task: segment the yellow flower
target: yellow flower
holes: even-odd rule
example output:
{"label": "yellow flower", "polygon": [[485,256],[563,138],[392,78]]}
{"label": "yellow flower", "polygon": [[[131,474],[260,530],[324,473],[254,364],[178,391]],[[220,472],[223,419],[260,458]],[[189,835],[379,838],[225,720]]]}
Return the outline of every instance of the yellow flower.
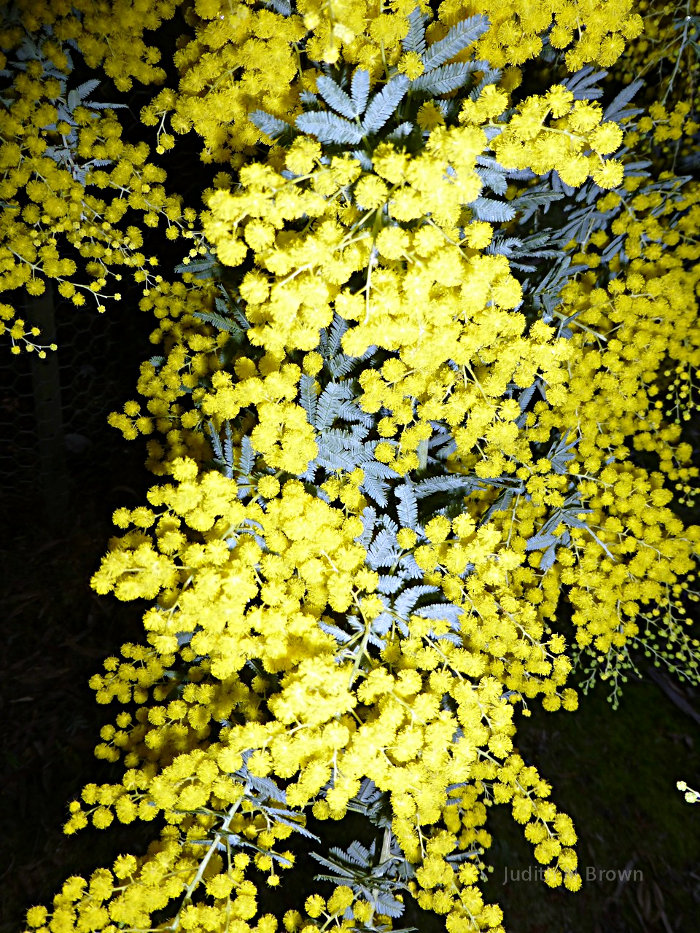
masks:
{"label": "yellow flower", "polygon": [[393,260],[402,258],[409,245],[409,237],[407,232],[396,226],[386,227],[379,232],[376,241],[377,248],[382,255],[388,259]]}
{"label": "yellow flower", "polygon": [[606,189],[616,188],[623,183],[624,172],[623,165],[619,161],[613,160],[605,160],[592,174],[593,179],[601,188]]}
{"label": "yellow flower", "polygon": [[260,494],[269,499],[274,498],[279,493],[280,487],[279,481],[275,476],[262,476],[258,481],[257,487]]}
{"label": "yellow flower", "polygon": [[413,529],[405,528],[401,528],[397,534],[397,542],[399,546],[405,549],[409,549],[413,547],[417,539],[417,534]]}
{"label": "yellow flower", "polygon": [[373,156],[373,167],[375,172],[392,184],[399,184],[404,178],[408,157],[406,153],[396,150],[391,143],[383,142],[376,147]]}
{"label": "yellow flower", "polygon": [[366,210],[370,210],[378,207],[385,203],[388,195],[388,189],[386,185],[380,178],[375,175],[367,175],[360,178],[355,187],[354,192],[355,200],[360,207]]}
{"label": "yellow flower", "polygon": [[240,240],[230,237],[216,243],[216,253],[221,262],[230,266],[237,266],[242,263],[248,253],[248,249],[245,243]]}
{"label": "yellow flower", "polygon": [[466,241],[471,248],[480,250],[484,249],[491,243],[493,236],[493,229],[492,225],[484,221],[472,221],[465,229],[464,233]]}
{"label": "yellow flower", "polygon": [[137,866],[136,858],[132,855],[120,855],[118,859],[115,861],[113,869],[115,877],[120,879],[127,878],[135,873]]}
{"label": "yellow flower", "polygon": [[336,887],[328,900],[327,905],[328,912],[332,914],[339,914],[344,912],[354,902],[354,895],[352,889],[345,885]]}
{"label": "yellow flower", "polygon": [[394,447],[388,443],[384,442],[380,442],[375,446],[374,455],[377,460],[384,463],[389,463],[394,459],[395,455]]}
{"label": "yellow flower", "polygon": [[[556,118],[562,117],[569,113],[574,100],[574,94],[563,85],[554,85],[548,91],[546,97],[548,106],[551,110],[553,116]],[[562,45],[554,46],[560,48],[565,46],[570,39]],[[552,35],[554,34],[555,30],[553,30]],[[553,46],[556,44],[552,41]]]}
{"label": "yellow flower", "polygon": [[421,129],[430,131],[437,127],[445,124],[445,119],[439,107],[432,101],[426,101],[420,107],[416,119],[417,124]]}
{"label": "yellow flower", "polygon": [[615,122],[606,122],[597,127],[594,131],[588,138],[589,144],[594,151],[600,154],[608,154],[618,149],[622,142],[623,133],[621,128]]}
{"label": "yellow flower", "polygon": [[405,74],[412,80],[420,76],[424,71],[424,66],[420,55],[416,52],[408,52],[401,56],[397,65],[399,71]]}
{"label": "yellow flower", "polygon": [[459,121],[477,124],[483,123],[490,119],[500,116],[507,107],[509,101],[508,94],[494,85],[489,84],[484,88],[476,101],[469,99],[464,102],[460,110]]}
{"label": "yellow flower", "polygon": [[30,908],[27,912],[26,917],[28,925],[32,927],[39,927],[44,924],[48,914],[47,909],[42,906],[37,906]]}
{"label": "yellow flower", "polygon": [[317,141],[307,137],[299,137],[290,145],[285,156],[285,161],[286,167],[296,175],[303,175],[309,173],[320,158],[322,153],[321,145]]}
{"label": "yellow flower", "polygon": [[172,462],[171,471],[174,479],[180,482],[186,482],[194,480],[198,476],[199,469],[196,461],[188,457],[181,457]]}
{"label": "yellow flower", "polygon": [[314,894],[307,898],[305,902],[305,909],[308,915],[313,918],[317,918],[320,917],[326,906],[325,900],[319,894]]}
{"label": "yellow flower", "polygon": [[439,515],[430,520],[425,526],[425,533],[429,540],[434,544],[443,542],[447,537],[451,528],[451,521],[445,516]]}

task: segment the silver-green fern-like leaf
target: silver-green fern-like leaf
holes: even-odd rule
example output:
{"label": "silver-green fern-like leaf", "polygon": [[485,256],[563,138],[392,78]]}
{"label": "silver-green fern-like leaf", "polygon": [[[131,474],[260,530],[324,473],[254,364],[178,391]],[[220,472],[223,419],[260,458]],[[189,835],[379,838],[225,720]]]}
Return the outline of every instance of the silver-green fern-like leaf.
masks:
{"label": "silver-green fern-like leaf", "polygon": [[319,75],[316,80],[316,84],[319,92],[327,104],[343,116],[351,120],[355,119],[359,114],[353,101],[349,95],[331,78],[325,75]]}
{"label": "silver-green fern-like leaf", "polygon": [[211,441],[212,448],[214,455],[214,464],[228,479],[233,479],[235,471],[232,436],[230,422],[226,420],[224,430],[224,442],[223,445],[219,433],[214,427],[213,422],[209,421],[207,425]]}
{"label": "silver-green fern-like leaf", "polygon": [[229,333],[238,338],[242,339],[244,331],[236,322],[215,312],[203,311],[194,312],[194,317],[205,323],[209,324],[215,327],[220,331],[224,331]]}
{"label": "silver-green fern-like leaf", "polygon": [[363,170],[367,172],[372,171],[373,163],[369,155],[361,150],[353,150],[351,154],[360,164]]}
{"label": "silver-green fern-like leaf", "polygon": [[488,188],[496,194],[504,195],[507,190],[507,182],[504,173],[492,170],[492,169],[477,165],[476,170],[484,186]]}
{"label": "silver-green fern-like leaf", "polygon": [[342,117],[327,111],[313,111],[297,115],[296,122],[297,128],[303,132],[316,137],[319,142],[334,144],[357,144],[361,142],[365,134],[362,129]]}
{"label": "silver-green fern-like leaf", "polygon": [[376,570],[380,567],[391,567],[402,550],[397,543],[395,534],[384,528],[379,531],[374,539],[367,552],[367,564],[370,569]]}
{"label": "silver-green fern-like leaf", "polygon": [[403,526],[417,531],[421,529],[418,520],[418,503],[413,483],[407,479],[404,483],[396,487],[394,491],[397,501],[397,513],[399,520]]}
{"label": "silver-green fern-like leaf", "polygon": [[364,495],[368,496],[382,508],[386,508],[388,504],[388,494],[389,485],[386,480],[395,478],[398,474],[389,467],[379,461],[373,460],[363,465],[364,479],[359,488]]}
{"label": "silver-green fern-like leaf", "polygon": [[415,127],[414,124],[409,121],[405,121],[398,126],[386,137],[387,141],[396,142],[409,136]]}
{"label": "silver-green fern-like leaf", "polygon": [[516,214],[516,210],[510,203],[484,197],[478,197],[468,205],[475,218],[480,221],[486,221],[492,223],[503,223],[512,220]]}
{"label": "silver-green fern-like leaf", "polygon": [[245,435],[241,440],[240,445],[240,450],[238,467],[238,471],[245,475],[249,475],[252,471],[254,467],[256,458],[256,454],[252,446],[249,436]]}
{"label": "silver-green fern-like leaf", "polygon": [[630,108],[627,106],[632,100],[637,93],[644,85],[643,79],[637,78],[619,92],[606,108],[603,115],[603,121],[609,121],[620,122],[623,116],[628,117],[637,115],[643,112],[643,108]]}
{"label": "silver-green fern-like leaf", "polygon": [[91,79],[84,82],[74,89],[69,92],[67,98],[67,105],[72,110],[79,105],[98,87],[100,83],[99,79]]}
{"label": "silver-green fern-like leaf", "polygon": [[318,400],[312,424],[319,432],[327,431],[339,416],[341,402],[351,400],[354,394],[349,380],[338,383],[330,381],[323,390]]}
{"label": "silver-green fern-like leaf", "polygon": [[264,0],[265,5],[272,8],[276,12],[285,17],[290,17],[292,10],[290,0]]}
{"label": "silver-green fern-like leaf", "polygon": [[[390,853],[391,857],[377,864],[376,847],[374,841],[369,849],[355,840],[345,851],[333,846],[329,852],[329,859],[315,853],[310,853],[317,861],[332,873],[315,875],[315,880],[323,880],[350,885],[357,896],[361,896],[371,904],[377,913],[396,918],[402,915],[406,905],[395,897],[395,893],[408,888],[400,874],[399,864],[405,861],[394,852]],[[412,931],[416,928],[405,928]]]}
{"label": "silver-green fern-like leaf", "polygon": [[608,71],[601,71],[595,72],[592,66],[588,65],[578,71],[573,75],[562,82],[565,87],[572,92],[575,100],[587,100],[599,98],[603,95],[603,90],[597,85],[607,76]]}
{"label": "silver-green fern-like leaf", "polygon": [[266,135],[271,139],[275,139],[290,130],[290,125],[283,120],[262,110],[255,110],[249,114],[249,119]]}
{"label": "silver-green fern-like leaf", "polygon": [[310,424],[314,425],[316,418],[316,407],[318,395],[315,386],[315,381],[313,377],[303,372],[300,379],[300,399]]}
{"label": "silver-green fern-like leaf", "polygon": [[446,94],[464,85],[475,71],[487,71],[489,67],[487,62],[481,61],[459,62],[447,64],[431,70],[412,80],[411,85],[411,91],[417,90],[434,95]]}
{"label": "silver-green fern-like leaf", "polygon": [[421,55],[425,52],[425,18],[418,5],[408,17],[410,26],[408,34],[402,41],[402,45],[405,52],[414,52]]}
{"label": "silver-green fern-like leaf", "polygon": [[555,473],[563,474],[567,472],[567,466],[570,461],[574,459],[573,449],[577,446],[578,438],[570,440],[568,428],[561,437],[553,442],[546,456],[551,463]]}
{"label": "silver-green fern-like leaf", "polygon": [[426,584],[420,584],[405,588],[399,596],[395,599],[393,606],[394,612],[407,622],[411,613],[415,611],[415,608],[420,598],[427,595],[434,595],[440,592],[438,587]]}
{"label": "silver-green fern-like leaf", "polygon": [[421,57],[426,71],[434,69],[448,61],[477,40],[489,29],[488,17],[481,15],[476,15],[461,21],[454,25],[443,39],[430,45]]}
{"label": "silver-green fern-like leaf", "polygon": [[410,79],[406,75],[400,74],[390,80],[372,99],[366,109],[362,124],[362,128],[365,134],[375,133],[382,128],[394,113],[404,97],[411,83]]}
{"label": "silver-green fern-like leaf", "polygon": [[354,109],[357,115],[361,115],[364,111],[368,101],[370,86],[370,75],[367,70],[357,68],[353,75],[351,83],[351,96]]}
{"label": "silver-green fern-like leaf", "polygon": [[471,492],[481,487],[481,480],[476,476],[456,475],[451,475],[443,475],[423,479],[417,482],[415,486],[415,493],[418,499],[420,499],[438,492],[455,492],[462,489],[466,492]]}

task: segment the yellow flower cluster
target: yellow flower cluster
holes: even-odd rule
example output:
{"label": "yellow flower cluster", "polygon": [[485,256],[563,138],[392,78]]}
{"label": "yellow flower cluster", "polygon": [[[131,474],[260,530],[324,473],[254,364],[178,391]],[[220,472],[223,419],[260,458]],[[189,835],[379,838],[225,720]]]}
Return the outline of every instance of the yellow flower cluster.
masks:
{"label": "yellow flower cluster", "polygon": [[548,31],[549,44],[557,50],[566,50],[565,59],[566,67],[573,73],[589,63],[609,67],[617,61],[627,43],[642,34],[643,20],[632,0],[578,0],[574,3],[561,0],[545,3],[522,0],[446,0],[440,5],[439,18],[448,27],[470,15],[481,14],[488,16],[491,27],[479,41],[476,48],[477,56],[488,60],[493,66],[520,65],[540,54],[543,48],[542,35]]}
{"label": "yellow flower cluster", "polygon": [[[358,378],[363,391],[358,401],[366,412],[387,411],[378,424],[378,431],[385,439],[398,435],[399,448],[391,448],[387,442],[375,454],[401,473],[417,468],[417,445],[431,434],[430,421],[440,421],[452,427],[456,446],[451,461],[467,470],[473,468],[480,477],[494,477],[524,469],[533,461],[528,440],[521,436],[515,421],[521,412],[516,400],[503,398],[507,385],[513,382],[524,388],[531,386],[538,375],[545,379],[554,397],[562,393],[566,372],[563,366],[571,350],[567,342],[554,339],[553,329],[538,321],[526,334],[524,315],[502,309],[497,299],[486,308],[488,297],[502,294],[508,284],[519,284],[509,277],[490,288],[482,286],[484,273],[490,268],[508,270],[503,257],[477,257],[465,264],[463,283],[452,297],[446,289],[434,303],[425,298],[412,308],[425,310],[424,343],[419,336],[401,350],[400,357],[390,359],[378,370],[367,369]],[[449,245],[435,254],[447,268],[450,257]],[[454,318],[448,318],[448,298],[453,298]],[[466,306],[468,310],[461,321],[457,313]]]}
{"label": "yellow flower cluster", "polygon": [[[256,268],[243,277],[240,288],[251,324],[249,340],[275,354],[287,349],[314,350],[320,329],[329,325],[335,309],[343,318],[360,322],[344,337],[344,350],[358,357],[372,343],[394,350],[437,335],[455,313],[444,299],[446,286],[462,299],[468,294],[473,307],[481,308],[493,289],[493,298],[502,308],[514,308],[522,297],[518,283],[507,275],[507,262],[482,257],[469,276],[469,260],[459,245],[449,248],[463,205],[477,198],[482,184],[474,169],[475,159],[485,145],[485,134],[475,126],[447,130],[439,126],[430,134],[424,153],[411,159],[387,143],[376,148],[373,173],[364,173],[355,186],[352,203],[347,203],[347,188],[360,176],[360,163],[345,156],[333,157],[328,168],[311,168],[320,154],[320,145],[308,139],[294,143],[286,160],[287,165],[310,173],[288,181],[270,166],[253,163],[241,170],[242,191],[211,193],[203,223],[205,235],[216,246],[218,258],[227,265],[239,266],[253,250]],[[472,252],[489,244],[490,226],[477,222],[466,226],[466,243]],[[316,218],[315,229],[302,235],[286,230],[289,221],[304,216]],[[359,292],[344,286],[361,269],[366,269],[364,288]],[[409,260],[412,273],[397,285],[403,259]],[[454,325],[439,338],[446,348],[454,342]],[[429,223],[411,231],[406,226],[428,214]],[[384,209],[395,224],[378,229]],[[372,319],[371,307],[381,303],[383,317]],[[436,292],[436,302],[422,305],[432,287]]]}
{"label": "yellow flower cluster", "polygon": [[[175,920],[176,928],[186,931],[219,930],[225,925],[236,933],[275,933],[279,924],[272,914],[258,914],[256,885],[246,876],[253,867],[269,871],[270,857],[258,854],[254,859],[242,852],[233,853],[228,838],[235,833],[269,846],[263,820],[241,811],[240,793],[235,803],[228,806],[222,825],[217,828],[211,816],[188,817],[178,827],[167,826],[150,846],[145,856],[120,855],[110,868],[97,869],[88,880],[77,876],[69,877],[54,900],[53,911],[34,906],[28,913],[29,929],[37,930],[117,933],[119,929],[138,929],[150,926],[152,916],[181,896],[182,901]],[[212,901],[211,905],[192,903],[192,892],[201,884]],[[286,868],[293,864],[294,854],[286,851],[281,858]],[[267,883],[272,884],[278,877],[272,870]]]}
{"label": "yellow flower cluster", "polygon": [[[566,398],[539,417],[546,428],[560,423],[577,424],[581,439],[570,470],[587,508],[593,509],[585,522],[597,540],[576,529],[572,530],[575,563],[562,573],[562,582],[569,585],[579,646],[590,646],[593,657],[606,659],[604,677],[617,680],[630,665],[629,647],[648,643],[666,657],[669,651],[658,640],[679,641],[677,661],[689,676],[696,676],[699,660],[688,650],[682,578],[691,580],[700,541],[700,528],[686,527],[668,506],[675,496],[665,485],[675,486],[679,500],[692,503],[699,470],[692,462],[692,447],[682,439],[681,424],[697,411],[698,399],[692,392],[692,375],[700,364],[700,338],[694,294],[698,278],[697,263],[689,272],[678,253],[667,252],[655,262],[638,257],[604,289],[594,287],[594,272],[565,288],[560,313],[564,319],[580,311],[571,344],[576,349]],[[653,456],[658,468],[650,472],[629,462],[631,449]],[[670,234],[662,213],[659,239],[665,240]],[[660,399],[659,377],[667,387],[666,403]],[[622,226],[628,243],[629,216],[625,212]],[[688,198],[692,204],[700,194],[696,189]],[[641,620],[647,627],[640,635]]]}
{"label": "yellow flower cluster", "polygon": [[[529,95],[492,144],[496,158],[505,167],[515,169],[529,168],[540,176],[555,169],[565,184],[575,187],[583,184],[590,175],[602,189],[616,188],[624,180],[622,163],[613,159],[604,160],[601,156],[617,151],[622,141],[622,131],[616,122],[601,123],[602,109],[599,104],[575,99],[573,93],[561,85],[554,85],[543,95]],[[491,115],[494,95],[489,95],[482,106],[480,101],[466,101],[459,118],[466,122],[474,122]],[[549,113],[554,118],[550,125],[544,125]],[[499,100],[494,111],[499,112],[504,108]]]}
{"label": "yellow flower cluster", "polygon": [[[383,858],[412,865],[408,890],[419,906],[443,915],[448,933],[503,932],[503,913],[478,890],[490,806],[508,803],[552,886],[580,888],[573,824],[550,800],[551,787],[517,750],[515,713],[534,699],[549,711],[577,709],[572,664],[618,684],[641,646],[698,680],[698,659],[686,622],[700,534],[673,513],[671,485],[689,502],[697,475],[682,425],[697,403],[694,378],[700,359],[696,301],[700,186],[677,183],[670,173],[646,188],[612,156],[624,144],[656,151],[694,130],[687,106],[658,107],[637,123],[604,122],[602,108],[554,81],[588,63],[610,66],[643,25],[630,0],[443,2],[434,16],[424,3],[427,49],[439,50],[451,27],[474,14],[487,14],[490,26],[473,48],[461,48],[430,80],[443,87],[476,52],[504,77],[405,101],[416,127],[366,134],[356,148],[293,133],[271,146],[248,116],[259,108],[291,125],[332,73],[341,83],[366,68],[378,102],[397,73],[419,80],[428,66],[405,42],[416,0],[299,0],[290,6],[196,0],[183,11],[192,33],[178,44],[179,89],[164,88],[141,112],[165,152],[179,133],[198,132],[204,161],[229,163],[204,193],[203,230],[187,260],[213,252],[220,265],[209,277],[170,282],[143,272],[142,310],[154,312],[162,354],[141,367],[139,394],[109,419],[128,436],[148,434],[149,468],[166,479],[147,493],[148,505],[114,513],[119,529],[92,582],[95,592],[148,601],[145,645],[128,644],[90,681],[100,703],[133,704],[102,729],[96,755],[125,765],[121,783],[89,784],[71,807],[65,832],[161,817],[166,827],[144,857],[123,856],[89,880],[69,879],[50,912],[33,907],[27,923],[41,933],[151,929],[165,907],[174,917],[168,929],[276,933],[279,918],[258,911],[254,869],[274,888],[295,857],[279,847],[312,814],[319,821],[344,819],[370,781],[391,813],[384,826]],[[543,253],[581,264],[545,303],[536,287],[543,263],[509,261],[530,180],[552,173],[581,193],[591,226],[584,242]],[[122,145],[113,114],[81,122],[79,155],[114,159],[112,171],[92,170],[89,183],[118,191],[111,205],[76,195],[74,213],[89,207],[105,218],[109,246],[118,252],[117,224],[127,206],[180,223],[179,203],[165,196],[162,173],[146,163],[147,149]],[[391,928],[391,920],[355,886],[342,885],[283,915],[286,931]],[[121,81],[158,79],[134,21],[142,0],[115,1],[103,45],[79,0],[76,31],[90,61],[102,61],[120,16],[133,43]],[[525,63],[540,54],[544,36],[563,55],[541,92],[511,101]],[[17,226],[10,241],[26,267],[62,261],[53,252],[32,253]],[[568,645],[556,622],[564,596],[571,609],[575,644]],[[6,166],[41,157],[41,134],[25,154],[3,148]],[[46,188],[26,177],[28,196],[59,211]],[[356,108],[362,77],[349,95],[337,85],[338,109]],[[156,3],[148,27],[177,6]],[[18,103],[37,93],[29,74]],[[127,247],[140,249],[139,231],[129,228]],[[182,213],[192,240],[195,214]]]}
{"label": "yellow flower cluster", "polygon": [[[360,165],[353,159],[340,155],[332,159],[328,169],[320,169],[289,181],[270,166],[253,163],[240,171],[241,191],[218,191],[211,194],[203,221],[204,236],[216,247],[218,260],[229,266],[240,266],[252,250],[257,268],[243,277],[239,292],[247,305],[251,326],[248,337],[252,343],[276,354],[288,349],[315,350],[320,329],[332,321],[331,303],[341,285],[366,264],[367,245],[352,237],[334,217],[339,208],[336,202],[345,187],[360,175]],[[288,164],[298,168],[301,159],[306,164],[320,154],[320,146],[309,139],[307,146],[296,145],[291,151]],[[316,229],[309,235],[295,235],[287,229],[289,222],[306,216],[318,218]]]}
{"label": "yellow flower cluster", "polygon": [[[151,505],[164,509],[158,514],[147,508],[131,513],[119,511],[115,517],[120,525],[133,521],[139,528],[114,541],[93,581],[99,592],[114,591],[118,598],[133,599],[132,590],[164,594],[160,600],[173,605],[148,617],[147,627],[161,638],[156,642],[169,652],[177,648],[176,632],[200,630],[191,646],[212,657],[220,652],[221,677],[226,676],[224,669],[238,670],[246,661],[244,653],[227,655],[227,646],[235,649],[237,616],[259,591],[279,626],[291,608],[289,588],[298,607],[303,596],[305,609],[322,611],[328,602],[336,612],[344,612],[352,602],[353,582],[365,579],[359,570],[365,556],[362,548],[351,541],[361,530],[361,519],[344,519],[342,512],[307,494],[299,481],[288,481],[264,506],[254,501],[245,506],[239,499],[236,483],[216,471],[197,476],[196,461],[181,457],[171,467],[177,483],[152,488],[148,496]],[[282,659],[288,654],[303,656],[304,638],[315,638],[316,625],[305,636],[304,632],[313,620],[301,615],[297,624],[282,630],[263,647],[264,633],[273,622],[253,613],[246,625],[262,626],[259,635],[250,635],[250,657]],[[212,613],[219,614],[227,586],[230,590],[230,633],[221,628],[220,638],[213,633],[221,627],[212,619],[212,630],[199,605],[205,591],[209,593]],[[193,544],[185,532],[189,529],[202,533],[202,541]],[[256,540],[256,527],[267,543],[265,555]],[[319,645],[328,645],[329,638],[318,631]],[[159,550],[160,561],[146,559]],[[211,564],[210,573],[194,572]],[[145,530],[153,525],[155,536]],[[186,592],[178,593],[186,580]]]}
{"label": "yellow flower cluster", "polygon": [[[180,823],[183,812],[232,804],[241,796],[232,773],[242,764],[242,753],[256,749],[248,762],[251,773],[286,778],[286,803],[302,811],[333,775],[333,788],[312,806],[317,817],[340,819],[365,775],[391,794],[394,834],[409,858],[421,861],[419,903],[442,905],[458,929],[465,905],[478,902],[478,890],[458,879],[441,857],[474,841],[486,843],[471,791],[450,800],[447,787],[471,777],[496,802],[510,801],[542,863],[551,865],[550,879],[577,888],[570,822],[542,803],[550,788],[512,752],[513,706],[502,698],[503,684],[529,698],[544,691],[547,708],[576,708],[575,694],[569,688],[560,693],[570,666],[559,645],[546,646],[536,607],[512,595],[533,581],[521,554],[503,547],[506,524],[477,526],[466,511],[451,523],[437,517],[426,526],[429,545],[413,549],[417,561],[454,604],[465,608],[463,648],[442,640],[448,623],[411,616],[408,639],[393,634],[379,664],[366,654],[366,631],[385,606],[376,595],[377,574],[364,569],[365,551],[354,542],[363,524],[305,493],[300,483],[289,482],[265,505],[240,503],[235,483],[217,473],[198,474],[196,462],[184,458],[172,464],[176,484],[156,487],[148,494],[152,509],[120,510],[114,517],[120,527],[137,526],[114,543],[93,582],[99,592],[111,589],[121,598],[158,594],[158,604],[144,619],[152,649],[125,646],[124,657],[137,663],[106,662],[106,673],[92,680],[99,699],[144,702],[131,729],[128,713],[103,732],[103,758],[128,748],[124,783],[85,790],[83,800],[91,808],[74,807],[68,829],[73,832],[89,818],[98,826],[164,810],[168,821]],[[348,611],[355,601],[365,623],[365,638],[356,657],[319,629],[317,620]],[[164,676],[183,637],[182,659],[193,667],[179,699],[170,699],[172,686]],[[220,732],[219,741],[202,744],[215,720],[239,721]],[[262,664],[260,672],[247,687],[240,674],[251,658]],[[479,911],[484,929],[499,915],[483,904]],[[440,698],[447,694],[455,699],[454,713],[441,709]],[[465,585],[460,576],[467,562],[475,566]],[[146,560],[156,542],[162,560]],[[448,832],[430,826],[444,819]]]}
{"label": "yellow flower cluster", "polygon": [[[423,67],[416,53],[404,54],[401,43],[408,31],[407,18],[419,4],[412,0],[396,0],[384,9],[371,0],[299,0],[288,17],[274,10],[256,7],[254,0],[245,0],[232,9],[216,0],[199,0],[189,17],[197,36],[176,53],[175,60],[181,77],[178,95],[166,88],[142,110],[143,123],[158,126],[158,139],[173,138],[163,130],[165,116],[170,112],[173,131],[182,134],[194,128],[203,140],[202,161],[229,162],[238,168],[262,134],[248,119],[252,102],[264,101],[266,111],[288,121],[302,111],[293,88],[297,81],[305,91],[315,91],[315,69],[303,69],[297,50],[303,46],[307,59],[332,65],[340,60],[369,71],[374,79],[392,65],[411,77],[419,77]],[[560,0],[554,3],[520,2],[447,0],[439,5],[438,18],[428,26],[428,40],[437,43],[455,23],[473,15],[486,15],[491,26],[476,44],[476,55],[497,67],[512,66],[507,80],[519,81],[515,68],[538,55],[542,49],[542,35],[551,25],[551,45],[566,50],[566,65],[572,72],[591,62],[608,68],[618,59],[626,41],[639,36],[643,21],[630,0],[577,0],[576,5]]]}
{"label": "yellow flower cluster", "polygon": [[51,27],[54,38],[47,43],[47,54],[60,70],[67,70],[67,60],[60,44],[69,40],[75,41],[90,68],[101,68],[114,82],[119,91],[129,91],[132,87],[134,78],[142,83],[162,83],[166,77],[164,69],[157,66],[161,51],[144,43],[144,31],[157,29],[163,21],[172,18],[183,0],[113,0],[97,8],[91,0],[79,0],[75,2],[42,0],[13,0],[12,5],[18,13],[21,24],[9,26],[3,30],[0,47],[5,53],[19,45],[25,33],[36,33],[43,27]]}
{"label": "yellow flower cluster", "polygon": [[[0,198],[5,202],[0,230],[0,292],[23,288],[30,297],[44,294],[48,280],[56,279],[60,295],[79,307],[92,298],[98,311],[105,311],[105,299],[121,300],[120,292],[110,292],[108,281],[111,276],[117,284],[122,278],[121,266],[133,270],[136,282],[150,283],[148,267],[158,263],[143,256],[143,232],[126,217],[129,210],[141,211],[145,226],[157,226],[160,216],[167,221],[166,237],[191,236],[195,211],[182,209],[181,196],[167,194],[163,186],[165,171],[147,162],[148,148],[143,142],[135,145],[123,141],[121,124],[114,110],[97,110],[88,103],[67,104],[57,72],[71,73],[59,40],[81,39],[84,57],[93,68],[101,63],[120,89],[129,89],[131,78],[122,83],[124,57],[135,74],[146,81],[165,74],[152,67],[154,49],[148,49],[136,38],[140,30],[158,24],[163,16],[172,15],[176,3],[120,2],[111,19],[102,13],[96,14],[92,4],[37,4],[20,1],[16,4],[21,20],[30,31],[41,23],[53,26],[53,34],[37,38],[40,59],[27,62],[25,70],[17,72],[9,91],[9,103],[0,114]],[[46,350],[33,341],[40,334],[17,318],[10,304],[3,304],[0,313],[0,334],[8,333],[14,351],[39,349],[42,356]],[[6,64],[24,35],[19,25],[0,30],[0,54]],[[60,242],[83,258],[90,284],[81,283],[75,259],[61,255]],[[109,190],[110,198],[97,197],[90,189]],[[99,163],[107,162],[113,166],[105,171]]]}
{"label": "yellow flower cluster", "polygon": [[[267,353],[261,359],[258,367],[248,358],[240,356],[235,365],[235,373],[239,380],[234,387],[230,373],[219,371],[212,378],[212,390],[203,398],[202,411],[208,415],[215,415],[222,420],[234,420],[242,408],[256,407],[258,416],[257,423],[250,436],[251,444],[264,458],[266,466],[292,474],[303,474],[318,452],[314,429],[309,424],[304,409],[293,401],[297,395],[301,369],[295,364],[289,363],[279,366],[279,360]],[[264,374],[262,379],[257,373]]]}
{"label": "yellow flower cluster", "polygon": [[261,8],[252,0],[231,5],[200,0],[189,13],[190,25],[196,25],[196,36],[175,52],[174,61],[180,73],[179,94],[165,89],[141,110],[141,118],[145,125],[159,125],[158,136],[162,140],[165,115],[172,112],[171,121],[173,131],[180,135],[194,128],[203,141],[202,162],[231,162],[237,167],[244,161],[234,155],[250,150],[261,135],[247,117],[258,100],[264,99],[267,110],[281,117],[296,105],[292,88],[299,64],[294,48],[305,38],[306,30],[299,14],[286,17],[272,10]]}

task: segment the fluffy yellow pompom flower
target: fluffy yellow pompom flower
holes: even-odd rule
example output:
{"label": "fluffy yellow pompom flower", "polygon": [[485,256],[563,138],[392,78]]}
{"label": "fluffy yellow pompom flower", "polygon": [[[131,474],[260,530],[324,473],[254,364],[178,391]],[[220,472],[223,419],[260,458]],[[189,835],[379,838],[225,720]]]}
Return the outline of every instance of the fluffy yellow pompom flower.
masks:
{"label": "fluffy yellow pompom flower", "polygon": [[276,477],[267,475],[260,478],[257,485],[258,490],[262,496],[269,499],[273,498],[279,493],[280,487],[279,481]]}
{"label": "fluffy yellow pompom flower", "polygon": [[462,104],[459,115],[460,122],[479,124],[483,123],[500,115],[507,108],[509,100],[507,93],[493,84],[489,84],[482,91],[476,101],[469,99]]}
{"label": "fluffy yellow pompom flower", "polygon": [[603,189],[617,188],[622,183],[624,175],[623,165],[619,162],[614,160],[605,160],[603,164],[592,173],[593,180]]}
{"label": "fluffy yellow pompom flower", "polygon": [[300,137],[295,140],[288,149],[285,155],[285,164],[288,169],[295,174],[302,175],[310,172],[322,154],[321,144],[316,141],[308,137]]}
{"label": "fluffy yellow pompom flower", "polygon": [[622,142],[623,134],[622,130],[619,125],[613,122],[606,122],[597,127],[595,131],[589,136],[588,141],[591,148],[596,152],[602,155],[611,153],[618,149]]}
{"label": "fluffy yellow pompom flower", "polygon": [[405,253],[409,244],[409,236],[407,232],[398,227],[387,227],[380,231],[377,237],[376,244],[377,248],[382,255],[389,260],[396,259],[400,259]]}
{"label": "fluffy yellow pompom flower", "polygon": [[362,208],[366,210],[377,208],[386,202],[388,191],[386,184],[379,177],[370,175],[360,178],[355,187],[355,198],[358,205]]}
{"label": "fluffy yellow pompom flower", "polygon": [[171,469],[172,475],[174,479],[181,482],[190,481],[196,478],[199,469],[197,464],[192,458],[186,457],[178,458],[173,462]]}

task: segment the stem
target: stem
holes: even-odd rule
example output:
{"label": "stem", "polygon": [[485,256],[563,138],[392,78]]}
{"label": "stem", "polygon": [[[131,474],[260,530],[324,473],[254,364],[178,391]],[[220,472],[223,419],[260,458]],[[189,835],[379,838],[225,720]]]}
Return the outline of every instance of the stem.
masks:
{"label": "stem", "polygon": [[249,789],[250,785],[246,783],[243,793],[237,802],[232,805],[223,821],[221,827],[216,833],[192,881],[188,886],[185,892],[184,898],[177,915],[172,925],[166,929],[176,932],[179,928],[180,924],[180,917],[183,907],[190,902],[194,891],[200,883],[202,879],[207,866],[213,854],[216,850],[222,836],[227,835],[230,823]]}

